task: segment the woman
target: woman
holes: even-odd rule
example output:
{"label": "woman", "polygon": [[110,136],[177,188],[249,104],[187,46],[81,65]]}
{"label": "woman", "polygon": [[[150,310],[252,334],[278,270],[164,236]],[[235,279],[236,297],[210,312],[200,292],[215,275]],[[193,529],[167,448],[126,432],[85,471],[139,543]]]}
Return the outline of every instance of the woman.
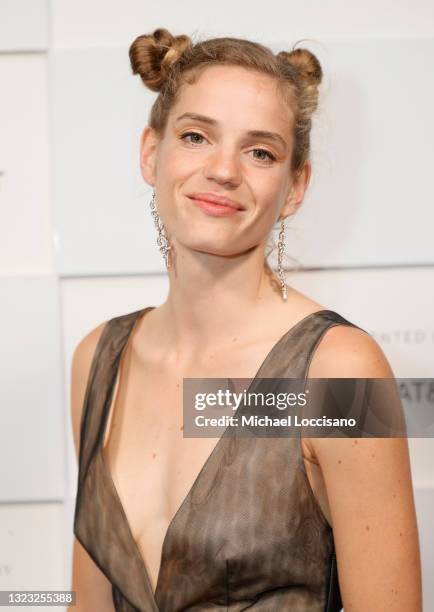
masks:
{"label": "woman", "polygon": [[[387,610],[415,612],[421,609],[420,562],[408,451],[405,439],[288,438],[235,441],[225,438],[182,438],[182,378],[232,377],[393,378],[393,373],[379,345],[364,330],[284,283],[283,273],[284,221],[299,208],[310,178],[309,143],[312,114],[316,107],[322,72],[317,58],[306,49],[275,54],[259,44],[239,39],[219,38],[193,44],[187,36],[173,37],[166,29],[136,38],[130,49],[131,66],[149,88],[159,93],[141,138],[140,161],[143,178],[154,189],[151,205],[171,287],[165,303],[111,319],[91,331],[75,349],[72,366],[72,418],[79,463],[79,475],[74,525],[73,587],[77,595],[77,610],[134,610],[174,612],[184,610],[336,611],[371,612]],[[273,274],[265,259],[267,240],[276,222],[280,222],[278,277]]]}

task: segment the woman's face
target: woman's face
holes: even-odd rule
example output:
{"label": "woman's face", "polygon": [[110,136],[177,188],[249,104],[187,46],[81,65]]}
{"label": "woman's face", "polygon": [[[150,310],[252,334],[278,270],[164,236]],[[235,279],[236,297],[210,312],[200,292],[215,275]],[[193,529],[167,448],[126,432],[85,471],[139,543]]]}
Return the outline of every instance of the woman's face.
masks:
{"label": "woman's face", "polygon": [[[142,173],[146,181],[155,187],[157,208],[176,251],[177,242],[190,249],[225,256],[240,254],[260,244],[265,248],[270,231],[277,220],[291,213],[301,201],[309,176],[305,171],[296,183],[290,173],[290,163],[293,145],[292,134],[292,115],[278,94],[275,81],[271,77],[236,66],[213,66],[204,70],[195,84],[184,86],[176,103],[170,113],[165,134],[161,140],[157,140],[152,130],[146,127],[142,135],[141,160]],[[222,208],[212,210],[200,204],[196,195],[205,193],[225,197],[240,204],[242,209],[230,213]]]}

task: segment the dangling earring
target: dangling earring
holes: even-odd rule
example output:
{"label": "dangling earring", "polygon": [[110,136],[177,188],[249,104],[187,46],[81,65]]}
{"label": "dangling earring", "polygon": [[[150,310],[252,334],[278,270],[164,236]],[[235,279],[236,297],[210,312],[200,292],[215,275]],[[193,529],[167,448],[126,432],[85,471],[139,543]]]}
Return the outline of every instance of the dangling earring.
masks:
{"label": "dangling earring", "polygon": [[282,264],[283,256],[285,245],[285,226],[284,219],[282,219],[281,224],[281,228],[279,233],[278,248],[278,273],[281,286],[283,300],[286,301],[287,299],[287,287],[285,282],[283,269]]}
{"label": "dangling earring", "polygon": [[168,269],[171,265],[169,258],[169,251],[171,250],[171,246],[169,244],[167,233],[164,225],[158,213],[156,206],[155,197],[156,195],[155,190],[153,190],[152,199],[150,203],[151,213],[154,219],[154,224],[158,231],[157,244],[165,260],[166,269],[167,267]]}

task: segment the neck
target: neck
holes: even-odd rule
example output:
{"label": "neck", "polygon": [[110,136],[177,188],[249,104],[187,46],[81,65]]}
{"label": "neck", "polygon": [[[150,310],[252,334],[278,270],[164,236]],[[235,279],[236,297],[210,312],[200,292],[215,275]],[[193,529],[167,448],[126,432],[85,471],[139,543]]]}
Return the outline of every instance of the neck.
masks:
{"label": "neck", "polygon": [[160,307],[161,327],[171,340],[171,344],[180,347],[189,347],[188,350],[200,352],[201,347],[227,343],[231,338],[243,336],[264,316],[265,312],[275,312],[284,307],[278,280],[268,266],[264,264],[264,248],[255,248],[244,254],[235,256],[215,255],[178,247],[172,259],[168,271],[170,289],[166,302]]}

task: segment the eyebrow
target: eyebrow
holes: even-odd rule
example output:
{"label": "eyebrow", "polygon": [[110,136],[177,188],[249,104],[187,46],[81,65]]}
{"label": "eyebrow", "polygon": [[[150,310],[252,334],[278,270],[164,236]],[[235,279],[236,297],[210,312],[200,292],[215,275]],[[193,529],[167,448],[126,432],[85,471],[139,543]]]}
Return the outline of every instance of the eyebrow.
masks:
{"label": "eyebrow", "polygon": [[[278,143],[287,149],[287,144],[285,141],[278,133],[264,130],[248,130],[247,135],[254,138],[267,139]],[[179,122],[183,119],[188,118],[200,122],[215,126],[219,123],[216,120],[211,118],[204,115],[193,113],[186,112],[176,118],[175,123]]]}

